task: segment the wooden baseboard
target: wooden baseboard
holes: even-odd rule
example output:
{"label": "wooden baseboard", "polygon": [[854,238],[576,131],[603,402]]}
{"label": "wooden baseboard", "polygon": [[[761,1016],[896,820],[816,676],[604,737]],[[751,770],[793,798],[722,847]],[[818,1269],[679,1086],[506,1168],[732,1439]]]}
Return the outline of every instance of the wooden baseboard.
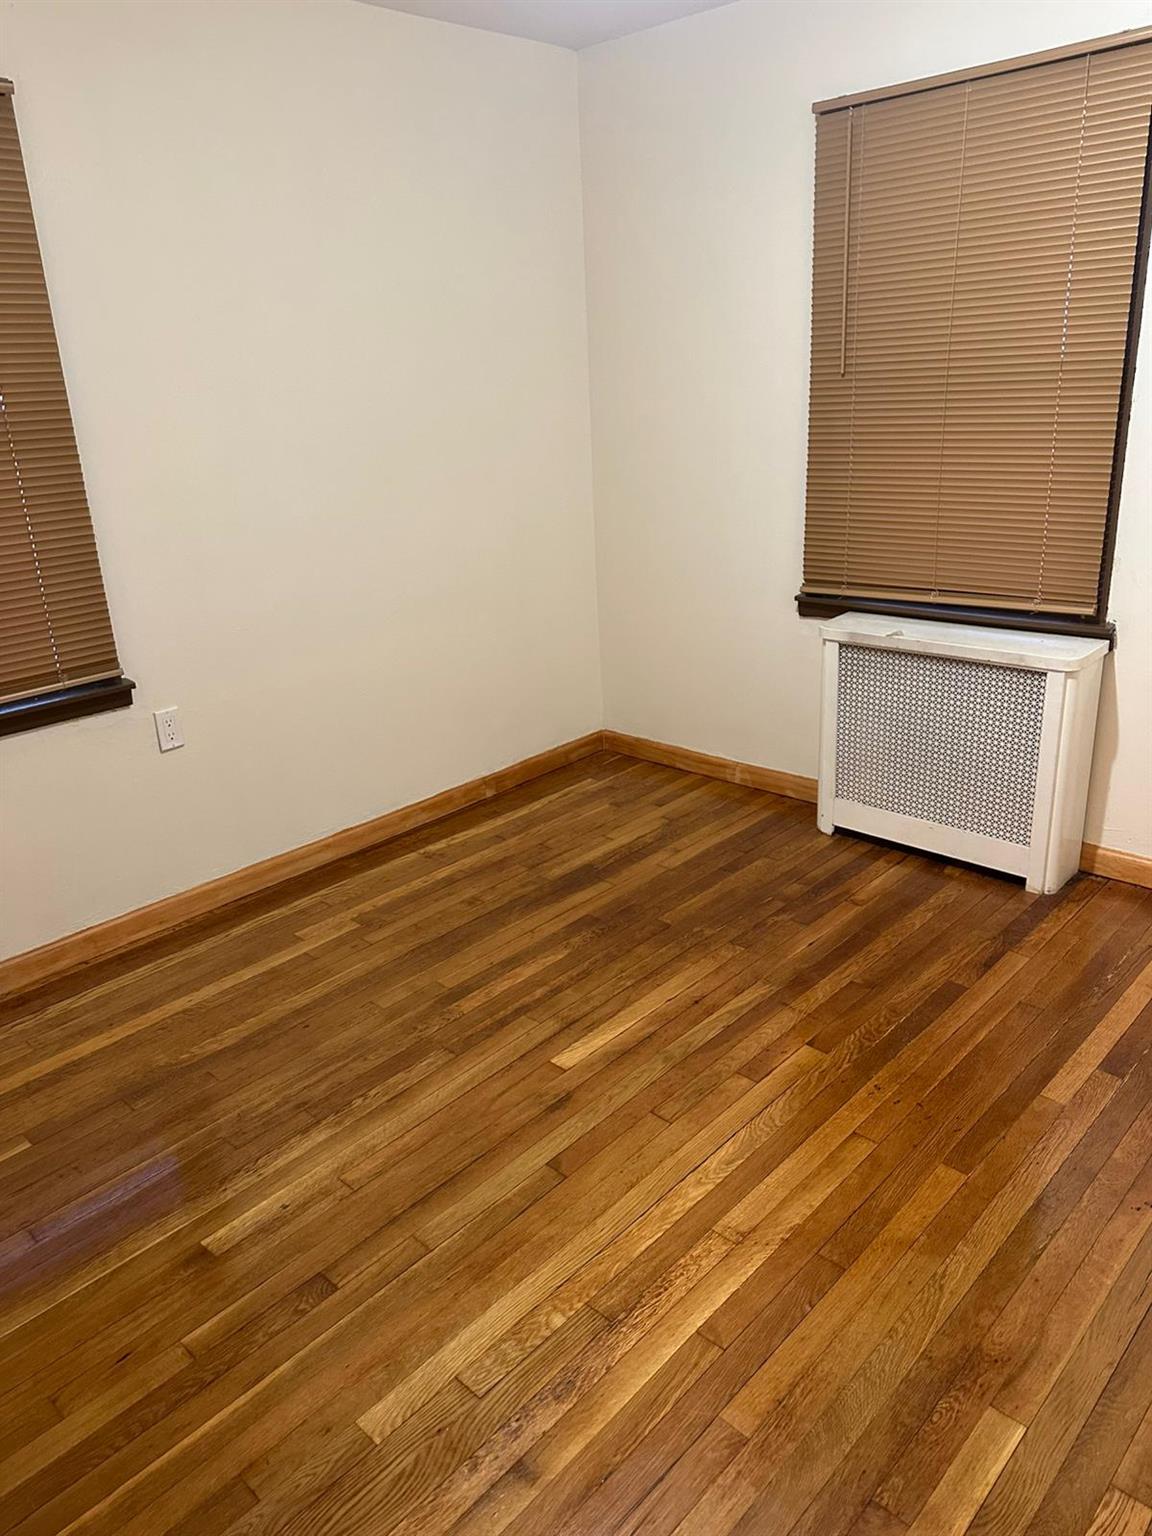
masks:
{"label": "wooden baseboard", "polygon": [[1111,849],[1085,842],[1082,847],[1081,869],[1090,873],[1152,889],[1152,859],[1120,850]]}
{"label": "wooden baseboard", "polygon": [[[23,992],[82,966],[120,953],[244,898],[265,891],[292,878],[380,844],[588,756],[600,749],[813,803],[817,796],[817,780],[609,730],[597,731],[446,791],[231,873],[0,962],[0,999]],[[1084,871],[1152,889],[1152,859],[1084,843],[1081,867]]]}
{"label": "wooden baseboard", "polygon": [[474,780],[150,904],[0,962],[0,998],[25,991],[79,967],[129,949],[238,900],[266,890],[297,876],[387,841],[599,751],[603,733],[597,731]]}
{"label": "wooden baseboard", "polygon": [[607,730],[603,733],[605,749],[636,758],[813,803],[817,800],[817,781],[813,779],[613,731]]}
{"label": "wooden baseboard", "polygon": [[[607,749],[648,761],[812,802],[817,800],[817,780],[611,731],[604,731],[604,744]],[[1086,872],[1152,889],[1152,859],[1084,842],[1080,868]]]}

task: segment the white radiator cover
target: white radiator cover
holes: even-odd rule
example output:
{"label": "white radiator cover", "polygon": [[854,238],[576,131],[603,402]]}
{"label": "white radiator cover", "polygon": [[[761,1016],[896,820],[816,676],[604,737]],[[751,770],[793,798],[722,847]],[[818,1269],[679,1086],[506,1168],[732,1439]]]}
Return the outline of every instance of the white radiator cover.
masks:
{"label": "white radiator cover", "polygon": [[847,613],[823,626],[823,685],[818,820],[821,831],[854,830],[1025,877],[1029,891],[1055,892],[1078,870],[1105,641]]}

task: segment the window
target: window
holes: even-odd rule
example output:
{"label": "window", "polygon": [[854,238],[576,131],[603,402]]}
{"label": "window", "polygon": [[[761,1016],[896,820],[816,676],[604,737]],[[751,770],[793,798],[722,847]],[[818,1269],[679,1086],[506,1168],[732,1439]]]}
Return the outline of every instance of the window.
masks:
{"label": "window", "polygon": [[833,614],[850,608],[1102,633],[1147,237],[1152,29],[943,79],[818,104],[811,384],[805,559],[800,613]]}
{"label": "window", "polygon": [[111,628],[42,267],[15,120],[10,83],[0,81],[0,734],[130,703],[133,685],[121,672]]}

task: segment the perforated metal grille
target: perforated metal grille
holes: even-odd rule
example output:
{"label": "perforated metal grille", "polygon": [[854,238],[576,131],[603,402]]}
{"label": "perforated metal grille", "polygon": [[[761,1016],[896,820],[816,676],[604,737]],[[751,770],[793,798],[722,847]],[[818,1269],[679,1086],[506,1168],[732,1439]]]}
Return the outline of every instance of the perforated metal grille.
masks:
{"label": "perforated metal grille", "polygon": [[839,648],[836,789],[837,798],[1023,845],[1030,841],[1046,679],[1043,672],[906,652],[843,645]]}

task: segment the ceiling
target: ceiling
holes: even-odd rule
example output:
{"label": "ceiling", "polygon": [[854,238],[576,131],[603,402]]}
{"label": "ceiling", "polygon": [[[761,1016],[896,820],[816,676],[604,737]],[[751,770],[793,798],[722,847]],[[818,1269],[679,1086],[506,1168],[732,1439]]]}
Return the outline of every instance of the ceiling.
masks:
{"label": "ceiling", "polygon": [[732,2],[729,0],[364,0],[394,10],[578,49]]}

